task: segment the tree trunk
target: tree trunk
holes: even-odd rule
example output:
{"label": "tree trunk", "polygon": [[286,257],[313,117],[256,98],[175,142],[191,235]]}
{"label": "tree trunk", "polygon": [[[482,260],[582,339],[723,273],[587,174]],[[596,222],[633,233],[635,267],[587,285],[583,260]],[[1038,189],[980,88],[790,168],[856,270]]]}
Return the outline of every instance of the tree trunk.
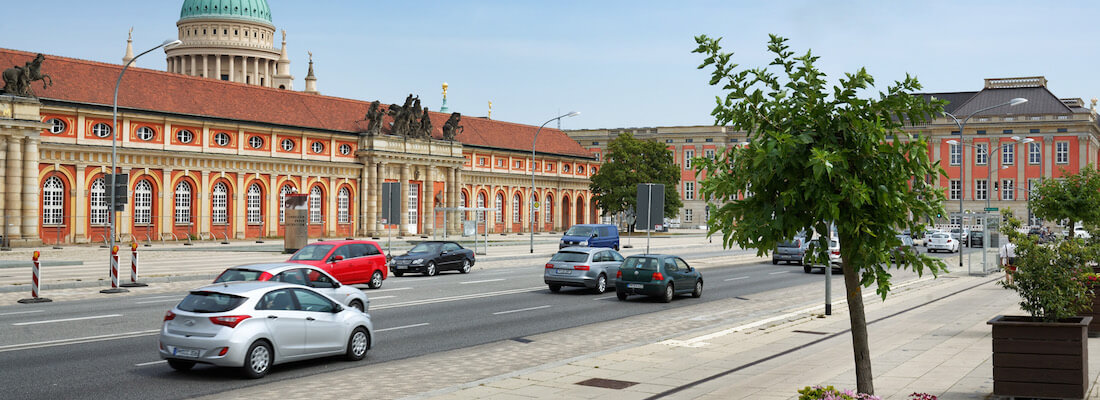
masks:
{"label": "tree trunk", "polygon": [[854,265],[850,261],[855,245],[858,241],[849,237],[840,236],[841,250],[845,289],[850,320],[858,393],[874,394],[874,390],[866,319],[859,276]]}

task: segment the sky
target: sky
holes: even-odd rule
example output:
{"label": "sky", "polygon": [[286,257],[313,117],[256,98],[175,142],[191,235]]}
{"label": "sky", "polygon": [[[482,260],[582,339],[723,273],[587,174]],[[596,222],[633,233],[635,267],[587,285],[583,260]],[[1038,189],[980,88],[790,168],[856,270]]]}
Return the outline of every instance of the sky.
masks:
{"label": "sky", "polygon": [[[721,90],[709,85],[710,71],[696,69],[704,57],[692,53],[697,34],[723,38],[721,45],[743,69],[765,66],[774,57],[765,51],[769,33],[785,36],[796,55],[811,50],[832,81],[864,66],[876,79],[878,91],[912,73],[928,92],[980,91],[985,78],[1046,76],[1049,88],[1057,97],[1089,99],[1100,96],[1100,80],[1097,76],[1100,2],[974,1],[643,1],[594,0],[338,1],[268,0],[276,29],[286,29],[295,90],[303,89],[309,51],[313,51],[318,89],[324,95],[400,104],[408,94],[419,95],[425,106],[438,110],[441,104],[441,83],[448,82],[447,107],[466,116],[485,116],[492,101],[492,119],[535,125],[575,110],[582,114],[561,120],[562,129],[590,129],[714,124],[711,111]],[[0,47],[120,64],[128,31],[133,25],[135,54],[177,36],[176,25],[183,0],[122,0],[100,1],[41,0],[4,3],[4,22],[0,24]],[[165,70],[164,52],[158,50],[137,60],[138,67]]]}

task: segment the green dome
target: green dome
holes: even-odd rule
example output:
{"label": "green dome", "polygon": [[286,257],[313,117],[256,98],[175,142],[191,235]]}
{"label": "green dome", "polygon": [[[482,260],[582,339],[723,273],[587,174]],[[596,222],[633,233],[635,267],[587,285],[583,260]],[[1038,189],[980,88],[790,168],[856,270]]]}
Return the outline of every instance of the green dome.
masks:
{"label": "green dome", "polygon": [[266,0],[185,0],[180,12],[180,20],[200,18],[222,18],[264,23],[273,26],[270,10]]}

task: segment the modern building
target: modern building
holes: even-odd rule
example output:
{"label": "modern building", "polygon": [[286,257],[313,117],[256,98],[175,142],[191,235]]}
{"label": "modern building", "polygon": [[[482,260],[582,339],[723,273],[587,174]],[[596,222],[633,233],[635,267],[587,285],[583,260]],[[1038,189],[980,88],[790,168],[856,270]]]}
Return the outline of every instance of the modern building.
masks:
{"label": "modern building", "polygon": [[[952,118],[946,115],[940,116],[926,124],[906,128],[910,134],[928,140],[930,160],[941,164],[947,175],[935,181],[943,189],[947,200],[945,207],[950,213],[936,223],[978,225],[982,222],[976,215],[984,212],[988,195],[990,208],[1010,208],[1019,219],[1039,224],[1029,213],[1028,202],[1031,189],[1043,179],[1058,178],[1067,173],[1073,173],[1090,164],[1095,169],[1100,158],[1100,122],[1097,117],[1095,98],[1087,105],[1081,98],[1061,98],[1050,92],[1045,77],[986,79],[983,89],[976,91],[921,94],[926,97],[947,100],[946,112],[955,116],[961,121],[972,114],[962,133]],[[678,190],[685,205],[678,217],[683,228],[706,225],[707,208],[697,194],[698,183],[689,161],[693,157],[712,157],[730,147],[746,143],[746,134],[727,127],[707,126],[668,127],[571,130],[564,131],[600,161],[609,142],[623,132],[631,133],[637,138],[665,142],[683,172]],[[1014,98],[1026,98],[1028,102],[1014,106],[1004,106],[974,113],[987,107],[1005,103]],[[1019,143],[1031,138],[1030,143]]]}
{"label": "modern building", "polygon": [[[392,117],[385,116],[380,135],[366,134],[369,101],[320,96],[307,78],[306,93],[291,90],[285,47],[273,53],[271,16],[265,0],[186,0],[178,24],[183,47],[168,48],[169,72],[129,67],[118,91],[118,125],[112,126],[113,92],[123,66],[47,55],[40,70],[52,77],[53,85],[44,89],[35,81],[37,99],[0,94],[0,180],[4,238],[11,246],[107,241],[109,214],[105,175],[111,172],[113,145],[118,147],[118,173],[128,174],[126,203],[118,214],[117,235],[121,241],[179,240],[188,237],[248,238],[282,236],[284,217],[281,200],[287,193],[309,193],[309,231],[311,237],[375,236],[391,228],[396,235],[462,233],[461,220],[476,218],[473,212],[444,212],[437,208],[484,207],[496,209],[477,217],[489,220],[490,233],[527,232],[533,217],[536,231],[560,231],[574,224],[595,221],[598,214],[588,191],[589,176],[599,169],[596,158],[557,129],[542,128],[533,160],[531,146],[538,127],[480,118],[461,118],[462,130],[451,140],[444,139],[442,128],[451,114],[426,112],[432,127],[430,139],[392,135]],[[400,182],[405,198],[401,205],[401,221],[380,221],[382,182]],[[23,66],[36,56],[32,52],[0,49],[0,67]],[[542,204],[532,216],[529,210],[532,200]]]}

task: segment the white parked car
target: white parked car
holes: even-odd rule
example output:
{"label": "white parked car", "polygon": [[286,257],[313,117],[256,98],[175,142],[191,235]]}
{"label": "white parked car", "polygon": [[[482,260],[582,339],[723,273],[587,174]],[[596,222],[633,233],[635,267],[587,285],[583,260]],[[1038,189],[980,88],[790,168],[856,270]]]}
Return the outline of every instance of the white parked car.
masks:
{"label": "white parked car", "polygon": [[947,233],[935,233],[928,237],[926,242],[927,246],[927,253],[942,251],[953,252],[958,252],[960,249],[960,242],[952,237],[952,235]]}
{"label": "white parked car", "polygon": [[333,299],[310,288],[299,285],[277,282],[250,281],[221,283],[202,287],[192,291],[175,307],[165,314],[158,340],[158,354],[174,370],[185,371],[200,363],[239,368],[246,378],[260,378],[267,374],[272,365],[288,362],[342,354],[351,361],[362,360],[371,346],[374,332],[369,314],[339,304]]}
{"label": "white parked car", "polygon": [[[1072,235],[1076,238],[1091,239],[1091,235],[1083,226],[1077,225],[1074,229],[1074,234]],[[1068,232],[1063,229],[1062,234],[1063,237],[1068,237]]]}

